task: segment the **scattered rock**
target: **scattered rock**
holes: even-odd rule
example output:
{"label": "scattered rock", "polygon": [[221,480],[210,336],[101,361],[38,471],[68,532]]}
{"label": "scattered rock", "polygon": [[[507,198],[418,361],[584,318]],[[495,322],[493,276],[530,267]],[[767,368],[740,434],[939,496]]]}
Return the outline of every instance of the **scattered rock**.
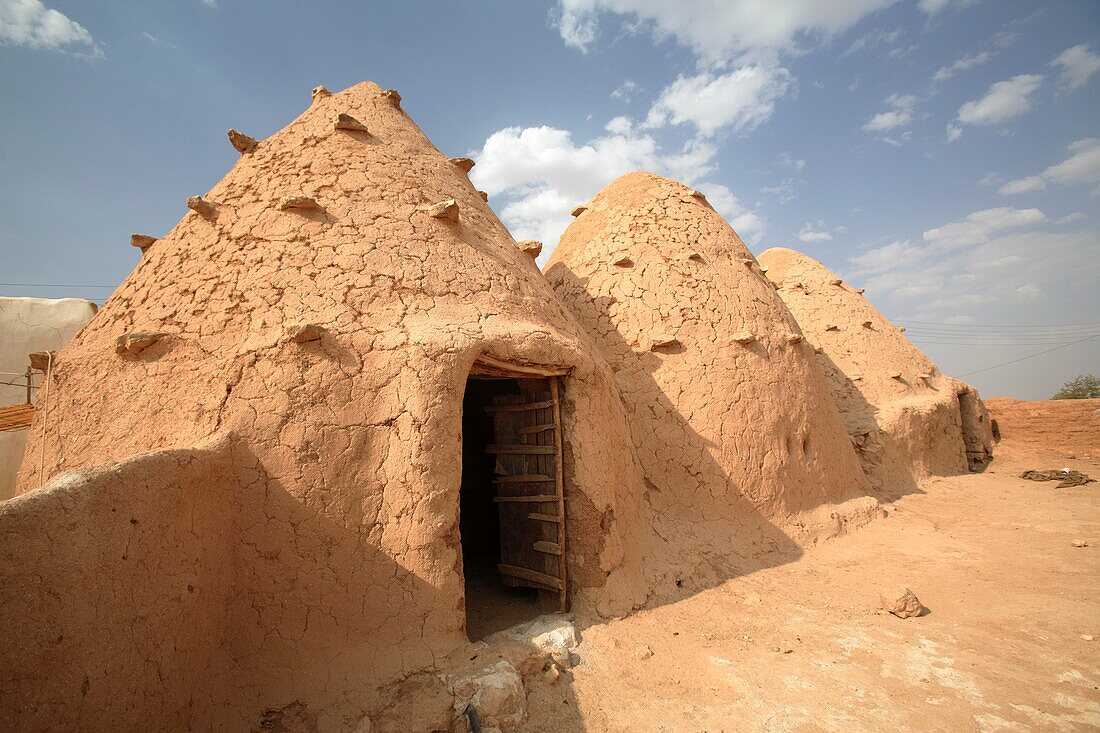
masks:
{"label": "scattered rock", "polygon": [[159,332],[132,332],[119,336],[116,340],[116,352],[120,355],[136,356],[155,344],[167,334]]}
{"label": "scattered rock", "polygon": [[234,129],[231,129],[226,133],[232,145],[239,153],[244,154],[251,152],[257,147],[257,140]]}
{"label": "scattered rock", "polygon": [[348,114],[341,112],[338,116],[333,129],[353,132],[369,133],[368,128],[362,122]]}
{"label": "scattered rock", "polygon": [[903,586],[897,586],[892,588],[883,589],[880,594],[880,600],[883,609],[900,618],[907,618],[920,616],[924,612],[925,608],[914,593],[909,589]]}
{"label": "scattered rock", "polygon": [[359,722],[353,730],[352,733],[373,733],[373,726],[369,717],[365,716]]}
{"label": "scattered rock", "polygon": [[463,718],[467,705],[473,705],[483,726],[495,726],[509,731],[523,722],[527,712],[527,699],[521,678],[513,665],[505,660],[501,660],[490,666],[451,681],[450,686],[455,699],[453,707],[455,721]]}
{"label": "scattered rock", "polygon": [[140,249],[143,253],[158,240],[156,238],[149,235],[135,233],[131,235],[131,245]]}
{"label": "scattered rock", "polygon": [[459,220],[459,208],[455,199],[449,199],[428,207],[426,210],[430,217],[442,219],[457,223]]}
{"label": "scattered rock", "polygon": [[300,210],[316,210],[321,208],[317,201],[312,197],[301,195],[284,197],[283,196],[278,205],[279,210],[289,210],[293,209]]}
{"label": "scattered rock", "polygon": [[578,217],[587,210],[587,206],[583,205],[576,205],[571,211],[571,215],[574,217]]}
{"label": "scattered rock", "polygon": [[286,325],[285,330],[287,336],[292,342],[299,343],[306,343],[320,340],[323,332],[323,328],[315,324],[294,323]]}
{"label": "scattered rock", "polygon": [[573,651],[579,643],[573,622],[563,616],[555,615],[545,615],[523,624],[518,625],[503,633],[507,636],[532,646],[548,655],[556,664],[567,669],[575,665]]}
{"label": "scattered rock", "polygon": [[541,242],[530,240],[525,240],[517,243],[517,247],[522,251],[527,254],[533,259],[538,257],[541,253],[543,246]]}
{"label": "scattered rock", "polygon": [[1074,547],[1080,548],[1084,548],[1089,546],[1087,541],[1083,540],[1073,540],[1071,544]]}
{"label": "scattered rock", "polygon": [[1084,485],[1096,481],[1084,473],[1067,469],[1060,470],[1028,470],[1021,474],[1019,478],[1035,481],[1059,481],[1055,488],[1064,488]]}
{"label": "scattered rock", "polygon": [[476,163],[473,159],[466,157],[454,157],[449,159],[449,162],[467,173],[474,167]]}
{"label": "scattered rock", "polygon": [[655,655],[653,651],[647,644],[643,644],[636,647],[633,651],[633,655],[636,659],[641,660],[649,659]]}
{"label": "scattered rock", "polygon": [[1094,635],[1088,634],[1082,634],[1081,637],[1082,640],[1090,642],[1095,640],[1093,639],[1095,639]]}
{"label": "scattered rock", "polygon": [[187,201],[187,207],[202,216],[208,218],[212,217],[215,213],[215,205],[207,201],[201,196],[192,196]]}

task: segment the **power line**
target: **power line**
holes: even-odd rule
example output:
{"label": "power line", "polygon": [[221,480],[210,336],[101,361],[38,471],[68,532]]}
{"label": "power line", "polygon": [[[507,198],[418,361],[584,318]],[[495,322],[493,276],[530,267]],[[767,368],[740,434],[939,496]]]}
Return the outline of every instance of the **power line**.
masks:
{"label": "power line", "polygon": [[1074,345],[1097,338],[1100,334],[1095,334],[1086,338],[1023,357],[999,364],[981,369],[958,375],[959,378],[964,377],[998,368],[1043,355]]}
{"label": "power line", "polygon": [[1100,325],[1100,321],[1071,324],[1034,324],[1030,325],[1022,324],[1004,324],[1000,325],[986,324],[956,324],[937,322],[911,321],[897,319],[896,323],[946,327],[953,328],[982,328],[1005,329],[1015,329],[1019,328],[1028,329],[1062,328],[1066,327],[1083,326],[1096,326]]}
{"label": "power line", "polygon": [[114,288],[119,287],[116,285],[103,285],[81,284],[59,284],[55,283],[51,284],[37,283],[0,283],[0,287],[48,287],[71,288]]}

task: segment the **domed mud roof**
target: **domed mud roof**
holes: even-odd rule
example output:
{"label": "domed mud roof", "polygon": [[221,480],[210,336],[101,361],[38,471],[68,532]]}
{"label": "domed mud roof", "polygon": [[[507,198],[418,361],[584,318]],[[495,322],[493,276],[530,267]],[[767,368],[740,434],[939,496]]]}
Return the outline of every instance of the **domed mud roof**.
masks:
{"label": "domed mud roof", "polygon": [[772,521],[795,522],[794,514],[864,493],[869,487],[803,333],[740,238],[698,192],[651,173],[631,173],[614,181],[589,202],[566,232],[547,266],[547,278],[613,366],[650,488],[650,500],[665,514],[694,522],[747,523],[754,514]]}

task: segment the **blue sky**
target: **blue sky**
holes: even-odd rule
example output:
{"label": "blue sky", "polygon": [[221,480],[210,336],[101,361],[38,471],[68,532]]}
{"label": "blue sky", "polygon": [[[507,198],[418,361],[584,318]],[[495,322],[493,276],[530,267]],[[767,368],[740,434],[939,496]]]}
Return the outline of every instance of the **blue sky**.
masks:
{"label": "blue sky", "polygon": [[[569,219],[568,211],[622,172],[652,169],[703,189],[755,252],[782,245],[808,252],[859,286],[949,374],[964,377],[986,393],[1041,399],[1078,373],[1099,371],[1100,333],[1100,4],[1093,0],[1040,3],[1021,0],[679,0],[600,0],[361,3],[208,0],[80,2],[0,0],[0,252],[2,295],[104,297],[122,280],[138,261],[129,233],[163,234],[181,218],[186,197],[210,188],[238,157],[224,136],[230,126],[262,138],[304,111],[315,84],[341,89],[366,78],[401,91],[405,108],[443,152],[477,159],[472,176],[515,237],[541,239],[549,251]],[[1000,366],[1060,346],[1055,352]]]}

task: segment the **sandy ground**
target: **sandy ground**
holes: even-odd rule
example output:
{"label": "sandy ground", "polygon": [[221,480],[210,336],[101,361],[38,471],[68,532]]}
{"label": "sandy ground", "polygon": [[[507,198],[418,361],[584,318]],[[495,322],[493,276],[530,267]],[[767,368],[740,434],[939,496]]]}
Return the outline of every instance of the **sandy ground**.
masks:
{"label": "sandy ground", "polygon": [[[1065,489],[1015,478],[1022,470],[1071,467],[1100,479],[1100,458],[1067,460],[1064,454],[1003,446],[985,474],[929,480],[920,492],[888,505],[888,517],[780,563],[617,622],[582,629],[581,664],[552,684],[546,679],[529,685],[529,731],[1100,731],[1100,642],[1081,638],[1100,635],[1100,484]],[[931,611],[924,617],[902,620],[877,609],[880,587],[897,583],[908,585]],[[642,644],[652,649],[652,656],[639,660]],[[1087,540],[1089,547],[1074,547],[1074,540]]]}

